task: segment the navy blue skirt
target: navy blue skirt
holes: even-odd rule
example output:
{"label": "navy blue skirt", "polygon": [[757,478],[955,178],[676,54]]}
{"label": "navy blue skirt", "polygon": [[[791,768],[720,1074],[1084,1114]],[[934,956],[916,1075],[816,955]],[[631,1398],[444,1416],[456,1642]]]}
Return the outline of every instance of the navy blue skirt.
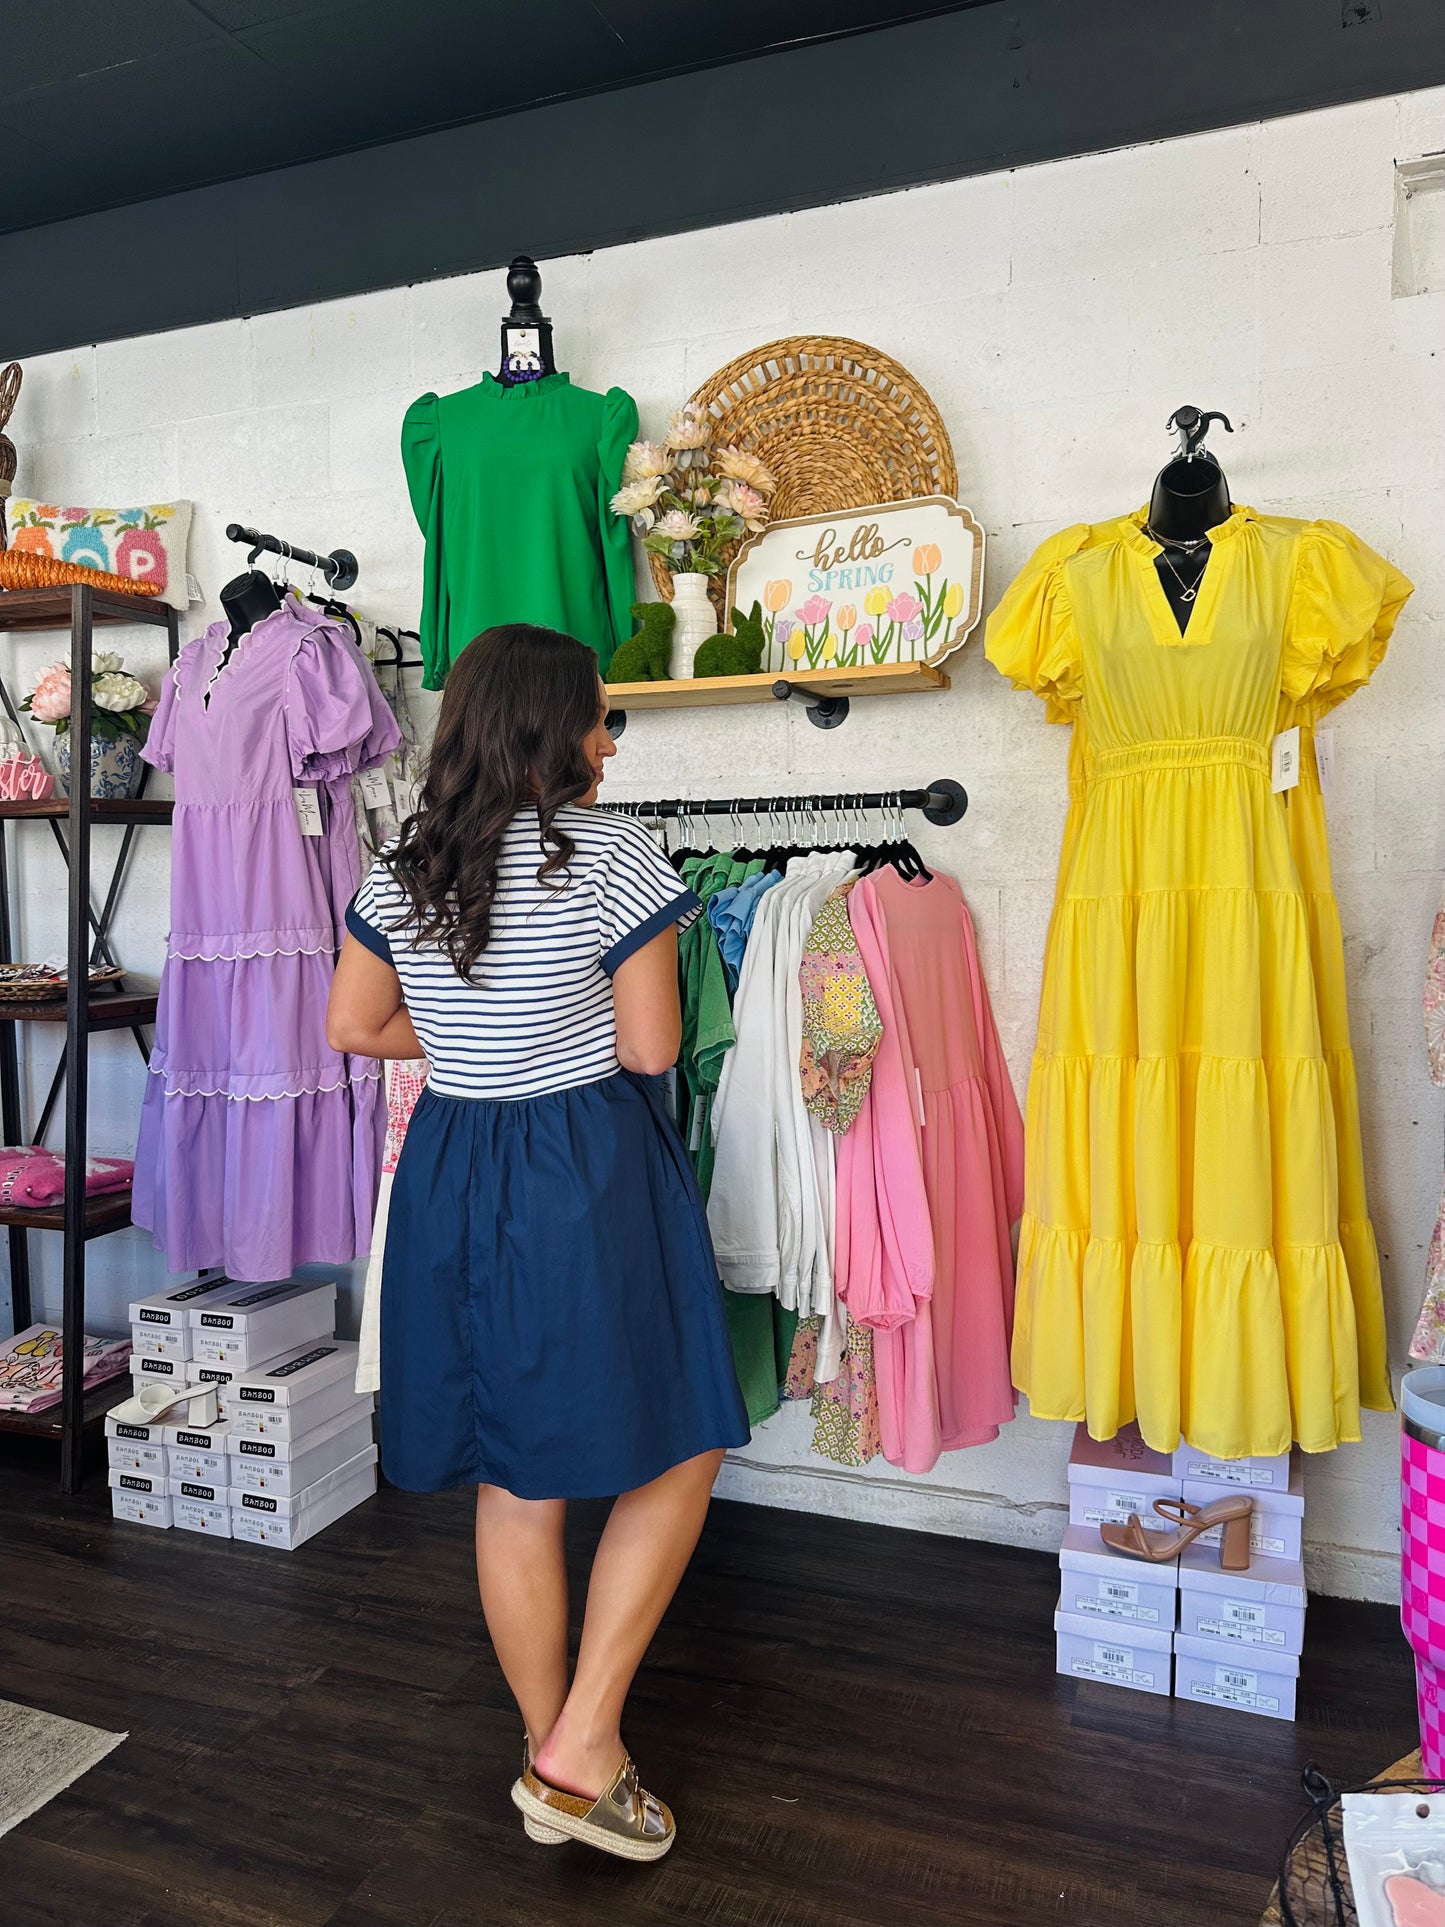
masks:
{"label": "navy blue skirt", "polygon": [[386,1239],[381,1312],[381,1458],[389,1481],[416,1492],[489,1482],[528,1499],[610,1496],[638,1487],[694,1455],[747,1442],[749,1427],[732,1360],[720,1284],[702,1203],[684,1147],[650,1083],[624,1072],[602,1081],[516,1101],[451,1098],[424,1091],[411,1119],[393,1183]]}

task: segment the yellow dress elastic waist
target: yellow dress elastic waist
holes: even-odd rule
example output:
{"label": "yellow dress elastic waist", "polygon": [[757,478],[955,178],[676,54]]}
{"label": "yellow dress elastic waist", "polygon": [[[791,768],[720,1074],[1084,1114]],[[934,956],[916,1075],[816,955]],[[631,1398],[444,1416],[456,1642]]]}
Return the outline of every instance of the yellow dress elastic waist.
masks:
{"label": "yellow dress elastic waist", "polygon": [[1095,751],[1091,757],[1090,780],[1100,780],[1147,771],[1170,769],[1191,769],[1214,766],[1235,766],[1268,773],[1270,765],[1268,752],[1256,739],[1232,736],[1200,739],[1167,739],[1106,751]]}

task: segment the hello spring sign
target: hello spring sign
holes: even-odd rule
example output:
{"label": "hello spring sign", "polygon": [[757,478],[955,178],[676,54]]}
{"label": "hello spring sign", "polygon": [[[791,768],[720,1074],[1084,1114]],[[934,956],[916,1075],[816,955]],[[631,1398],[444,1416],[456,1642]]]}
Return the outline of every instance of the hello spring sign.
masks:
{"label": "hello spring sign", "polygon": [[985,536],[970,510],[948,497],[938,495],[774,522],[740,550],[729,572],[726,607],[748,611],[756,600],[764,610],[765,668],[784,672],[800,668],[862,667],[913,661],[937,664],[964,642],[980,617]]}

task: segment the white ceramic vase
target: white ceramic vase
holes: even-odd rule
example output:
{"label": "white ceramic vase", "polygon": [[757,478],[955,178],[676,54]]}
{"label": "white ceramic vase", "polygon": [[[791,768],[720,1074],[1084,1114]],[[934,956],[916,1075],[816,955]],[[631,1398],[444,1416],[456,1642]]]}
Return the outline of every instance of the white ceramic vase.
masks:
{"label": "white ceramic vase", "polygon": [[672,680],[692,679],[694,673],[694,662],[698,646],[718,633],[717,616],[708,595],[708,576],[698,573],[672,574],[674,619],[670,672]]}

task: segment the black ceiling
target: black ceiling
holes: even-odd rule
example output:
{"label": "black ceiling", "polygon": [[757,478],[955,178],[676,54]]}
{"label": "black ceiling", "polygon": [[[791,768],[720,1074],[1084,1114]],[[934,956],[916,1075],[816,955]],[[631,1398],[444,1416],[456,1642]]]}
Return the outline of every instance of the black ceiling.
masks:
{"label": "black ceiling", "polygon": [[[887,5],[873,0],[464,0],[120,0],[41,0],[41,5],[6,7],[0,54],[0,233],[538,105],[829,38],[959,10],[959,6]],[[658,127],[639,122],[630,149],[596,157],[603,167],[651,166],[671,145],[681,168],[721,164]],[[837,139],[825,123],[810,125],[805,108],[799,116],[800,139]]]}

